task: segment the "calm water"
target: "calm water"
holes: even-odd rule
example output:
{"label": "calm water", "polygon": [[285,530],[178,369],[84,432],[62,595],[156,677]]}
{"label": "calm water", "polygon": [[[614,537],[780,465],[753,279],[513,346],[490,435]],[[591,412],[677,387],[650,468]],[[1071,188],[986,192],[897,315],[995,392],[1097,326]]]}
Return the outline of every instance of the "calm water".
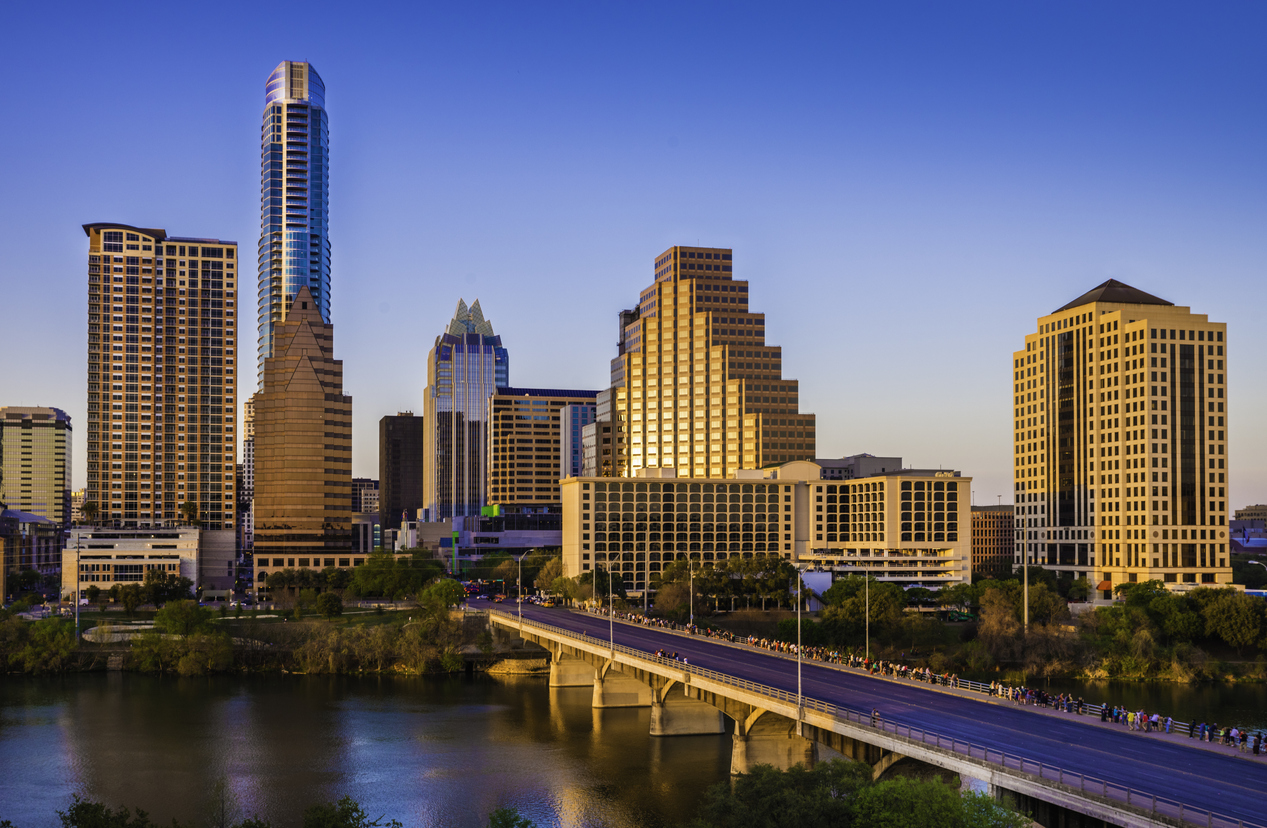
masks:
{"label": "calm water", "polygon": [[541,678],[391,679],[304,677],[169,679],[114,673],[40,679],[0,678],[0,816],[20,828],[57,826],[56,812],[75,795],[116,805],[146,808],[159,823],[175,819],[202,824],[216,781],[223,780],[236,806],[236,818],[258,814],[280,828],[297,824],[305,806],[349,794],[371,813],[401,820],[409,828],[485,826],[491,809],[512,805],[542,826],[668,827],[689,820],[703,789],[729,777],[730,736],[649,738],[649,709],[592,711],[589,688],[549,689]]}

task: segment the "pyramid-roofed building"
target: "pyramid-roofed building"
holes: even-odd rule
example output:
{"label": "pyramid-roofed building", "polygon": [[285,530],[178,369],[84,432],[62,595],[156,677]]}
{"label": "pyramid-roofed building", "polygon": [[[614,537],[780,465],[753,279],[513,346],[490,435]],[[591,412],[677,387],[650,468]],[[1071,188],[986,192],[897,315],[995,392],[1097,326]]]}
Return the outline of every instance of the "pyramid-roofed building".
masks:
{"label": "pyramid-roofed building", "polygon": [[296,296],[285,319],[276,326],[274,354],[265,360],[263,390],[258,394],[255,409],[255,569],[258,589],[270,572],[288,568],[350,567],[358,563],[351,556],[351,397],[343,394],[341,360],[333,359],[333,326],[322,320],[319,306],[306,285]]}
{"label": "pyramid-roofed building", "polygon": [[1109,279],[1076,299],[1057,309],[1056,313],[1097,302],[1121,304],[1174,306],[1172,303],[1114,279]]}

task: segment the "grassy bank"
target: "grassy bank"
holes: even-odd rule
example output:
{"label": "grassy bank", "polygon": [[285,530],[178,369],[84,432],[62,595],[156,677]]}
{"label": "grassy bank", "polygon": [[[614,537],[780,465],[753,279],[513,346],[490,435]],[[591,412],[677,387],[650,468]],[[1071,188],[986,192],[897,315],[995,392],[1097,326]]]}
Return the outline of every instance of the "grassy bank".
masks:
{"label": "grassy bank", "polygon": [[125,618],[113,613],[84,614],[80,627],[98,641],[76,640],[74,621],[60,617],[31,622],[14,616],[0,621],[0,666],[9,673],[43,673],[103,669],[113,660],[123,669],[154,673],[189,675],[236,672],[278,671],[320,674],[387,673],[414,675],[457,671],[464,668],[463,646],[491,646],[491,642],[478,623],[471,623],[440,601],[425,602],[409,610],[332,613],[326,618],[292,613],[251,612],[217,613],[187,601],[175,601],[156,611],[138,611]]}

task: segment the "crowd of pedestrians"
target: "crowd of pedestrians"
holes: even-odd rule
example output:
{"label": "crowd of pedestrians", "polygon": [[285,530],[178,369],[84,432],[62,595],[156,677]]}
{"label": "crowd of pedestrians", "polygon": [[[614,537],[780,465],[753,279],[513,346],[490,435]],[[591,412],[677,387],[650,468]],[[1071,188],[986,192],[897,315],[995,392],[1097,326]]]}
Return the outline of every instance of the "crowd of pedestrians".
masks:
{"label": "crowd of pedestrians", "polygon": [[[1175,722],[1170,716],[1130,710],[1122,706],[1089,704],[1082,698],[1065,693],[1054,694],[1038,689],[992,682],[988,685],[975,682],[961,682],[957,674],[936,673],[927,668],[912,667],[903,663],[869,658],[862,654],[827,647],[803,646],[800,653],[803,658],[863,670],[873,675],[921,682],[958,689],[981,690],[993,697],[1009,700],[1015,704],[1048,708],[1064,713],[1082,715],[1099,713],[1102,722],[1117,724],[1141,733],[1187,733],[1188,737],[1233,747],[1256,756],[1267,755],[1267,733],[1234,727],[1220,727],[1216,724]],[[753,636],[745,637],[705,625],[682,624],[637,613],[615,612],[614,617],[625,622],[671,630],[754,647],[787,655],[797,655],[797,644]],[[687,658],[659,649],[655,655],[687,663]],[[607,609],[590,607],[588,612],[606,617]]]}

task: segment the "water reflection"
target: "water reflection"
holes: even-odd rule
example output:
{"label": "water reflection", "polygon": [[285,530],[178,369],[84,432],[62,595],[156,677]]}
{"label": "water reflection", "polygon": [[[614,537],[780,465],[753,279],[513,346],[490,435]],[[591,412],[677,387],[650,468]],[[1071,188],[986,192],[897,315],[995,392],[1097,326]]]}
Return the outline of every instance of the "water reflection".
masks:
{"label": "water reflection", "polygon": [[649,738],[649,709],[592,710],[590,688],[549,688],[538,678],[405,679],[301,677],[268,677],[177,680],[116,673],[41,679],[7,679],[0,686],[0,817],[22,828],[57,825],[55,811],[66,806],[72,793],[117,805],[145,807],[157,821],[194,821],[207,810],[216,780],[222,780],[240,815],[258,814],[279,827],[298,824],[298,814],[310,803],[351,794],[374,816],[385,814],[412,826],[483,826],[491,809],[511,804],[542,825],[658,828],[689,820],[702,789],[728,777],[729,736]]}

